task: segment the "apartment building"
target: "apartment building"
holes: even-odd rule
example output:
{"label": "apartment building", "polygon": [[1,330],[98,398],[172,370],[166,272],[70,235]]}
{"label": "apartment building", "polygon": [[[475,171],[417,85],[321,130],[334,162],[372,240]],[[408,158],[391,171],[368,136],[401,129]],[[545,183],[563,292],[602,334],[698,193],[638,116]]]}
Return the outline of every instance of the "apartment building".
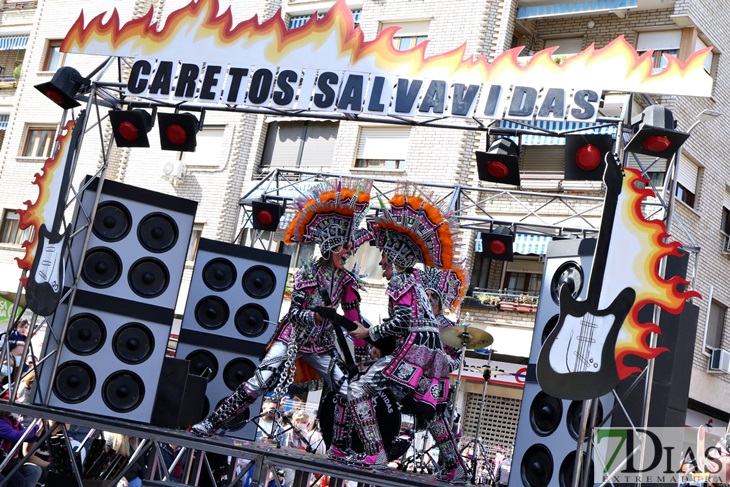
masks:
{"label": "apartment building", "polygon": [[[469,323],[488,330],[495,338],[494,355],[520,367],[528,362],[536,313],[530,306],[507,310],[506,303],[533,304],[543,282],[543,258],[552,224],[582,214],[582,222],[567,225],[595,232],[601,215],[595,206],[603,191],[600,182],[563,181],[565,138],[539,132],[542,128],[561,133],[576,128],[568,122],[556,127],[533,122],[530,135],[520,137],[521,186],[517,188],[478,181],[475,151],[485,151],[491,141],[486,131],[352,121],[286,115],[207,111],[195,152],[161,151],[156,129],[150,133],[150,148],[110,148],[106,178],[199,202],[177,312],[182,314],[198,238],[252,243],[252,232],[243,221],[240,200],[276,168],[480,188],[489,191],[488,209],[498,220],[515,223],[515,259],[509,262],[488,258],[481,249],[479,231],[463,231],[460,251],[472,273],[472,289],[459,314]],[[388,27],[399,26],[392,39],[396,50],[409,50],[426,41],[425,55],[432,56],[464,46],[464,56],[484,56],[491,61],[507,50],[520,47],[520,61],[526,63],[538,51],[552,47],[556,63],[593,45],[601,49],[620,35],[639,52],[652,50],[656,70],[667,64],[661,54],[671,54],[682,60],[701,47],[714,46],[705,66],[715,80],[712,98],[635,95],[630,99],[635,115],[652,102],[672,109],[680,130],[693,129],[680,157],[671,234],[698,252],[689,264],[693,287],[705,297],[698,301],[700,316],[695,342],[687,424],[696,425],[712,416],[716,425],[729,421],[730,370],[707,370],[712,349],[730,350],[730,332],[725,326],[730,290],[723,277],[730,268],[730,190],[723,160],[723,134],[730,123],[726,116],[694,125],[703,109],[728,113],[723,52],[730,44],[724,28],[729,18],[709,0],[596,0],[592,2],[509,0],[475,3],[426,0],[351,0],[346,2],[366,41]],[[122,23],[142,16],[154,7],[152,19],[163,24],[171,13],[188,5],[184,0],[142,0],[104,4],[90,0],[76,2],[4,0],[0,6],[0,130],[3,135],[0,163],[2,221],[0,225],[0,295],[14,300],[20,271],[13,260],[24,255],[20,245],[29,235],[19,230],[16,209],[38,197],[31,181],[51,152],[63,112],[32,87],[49,80],[59,66],[73,66],[85,75],[105,62],[105,57],[60,53],[60,42],[83,10],[85,22],[113,7]],[[505,446],[514,441],[522,393],[513,375],[490,386],[482,433],[492,445]],[[314,15],[330,8],[334,2],[218,0],[220,12],[228,8],[235,23],[257,16],[260,22],[279,14],[289,29],[304,28]],[[107,118],[86,132],[73,182],[99,169],[113,132]],[[355,257],[367,276],[366,316],[373,321],[387,313],[373,249],[365,248]],[[466,437],[474,433],[482,399],[482,384],[466,380],[461,401],[465,412]],[[628,97],[621,93],[606,93],[601,106],[601,117],[619,117]],[[660,159],[646,173],[661,191],[668,164]],[[523,221],[547,222],[545,236],[519,230]],[[297,255],[292,267],[311,254],[311,249],[281,249]],[[118,80],[115,66],[98,75],[107,83]],[[267,248],[279,249],[273,235],[265,234]],[[545,204],[556,197],[567,203],[557,207]],[[520,128],[509,121],[502,121],[499,128]],[[598,127],[585,132],[617,133]]]}

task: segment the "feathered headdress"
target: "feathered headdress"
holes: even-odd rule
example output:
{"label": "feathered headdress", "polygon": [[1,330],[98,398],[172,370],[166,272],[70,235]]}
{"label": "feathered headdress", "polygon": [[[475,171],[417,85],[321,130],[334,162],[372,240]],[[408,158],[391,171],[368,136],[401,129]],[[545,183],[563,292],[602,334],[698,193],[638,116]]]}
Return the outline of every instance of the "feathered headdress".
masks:
{"label": "feathered headdress", "polygon": [[365,215],[369,207],[372,184],[371,180],[349,178],[340,178],[332,180],[327,180],[296,200],[298,209],[288,226],[284,238],[284,243],[317,243],[320,248],[320,253],[324,254],[341,245],[347,245],[355,240],[355,231]]}
{"label": "feathered headdress", "polygon": [[425,290],[431,290],[438,294],[441,302],[444,306],[452,310],[456,309],[464,297],[469,286],[470,279],[468,273],[461,267],[456,266],[449,270],[443,270],[432,267],[427,267],[418,273]]}
{"label": "feathered headdress", "polygon": [[454,244],[451,232],[455,230],[455,221],[451,220],[454,211],[443,211],[432,203],[430,197],[424,194],[420,186],[405,182],[399,184],[395,195],[389,201],[389,209],[381,199],[380,203],[382,212],[370,222],[376,245],[386,256],[388,260],[403,268],[410,268],[420,262],[433,267],[450,270],[453,266]]}

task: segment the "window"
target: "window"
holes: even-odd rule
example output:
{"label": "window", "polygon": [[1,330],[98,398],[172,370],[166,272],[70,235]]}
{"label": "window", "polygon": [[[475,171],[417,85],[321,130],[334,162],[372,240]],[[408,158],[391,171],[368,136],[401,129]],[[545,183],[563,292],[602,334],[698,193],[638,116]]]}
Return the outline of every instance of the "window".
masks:
{"label": "window", "polygon": [[194,223],[191,236],[186,256],[186,261],[194,261],[196,257],[199,243],[200,239],[202,236],[203,228],[204,224],[200,223]]}
{"label": "window", "polygon": [[396,49],[400,51],[410,50],[427,39],[430,21],[402,21],[400,22],[381,22],[380,31],[386,28],[395,26],[399,28],[393,36],[393,44]]}
{"label": "window", "polygon": [[655,71],[663,68],[667,65],[667,61],[663,54],[668,54],[677,57],[679,53],[682,36],[682,31],[678,30],[671,30],[673,31],[642,32],[638,34],[636,49],[640,55],[650,50],[653,50],[652,60]]}
{"label": "window", "polygon": [[299,121],[295,122],[277,122],[269,123],[267,136],[261,163],[261,168],[274,167],[330,167],[333,158],[338,126],[338,122]]}
{"label": "window", "polygon": [[76,55],[72,53],[64,53],[60,51],[62,42],[61,38],[56,40],[49,40],[47,46],[46,54],[44,60],[42,70],[45,71],[54,71],[63,66],[67,66],[72,64]]}
{"label": "window", "polygon": [[43,127],[28,127],[22,153],[22,157],[46,158],[50,158],[54,142],[55,132],[56,132],[55,128]]}
{"label": "window", "polygon": [[527,294],[538,295],[541,287],[542,281],[543,266],[537,258],[521,258],[515,257],[514,262],[507,262],[502,288],[506,288],[508,293],[513,294]]}
{"label": "window", "polygon": [[677,179],[677,183],[676,198],[683,202],[689,206],[694,208],[696,191],[699,173],[699,167],[693,162],[683,155],[679,162],[679,169]]}
{"label": "window", "polygon": [[727,308],[719,303],[713,300],[710,306],[709,316],[706,333],[706,346],[710,348],[722,348],[722,342],[725,318],[727,310]]}
{"label": "window", "polygon": [[[302,14],[300,15],[290,16],[288,24],[288,29],[292,29],[300,27],[303,25],[311,18],[312,14]],[[361,10],[352,10],[353,20],[354,25],[356,28],[359,24]],[[323,18],[325,14],[323,13],[318,13],[318,20]]]}
{"label": "window", "polygon": [[407,154],[410,131],[410,127],[369,127],[360,128],[359,139],[355,167],[362,168],[397,169],[404,169]]}
{"label": "window", "polygon": [[0,243],[20,245],[27,240],[32,240],[34,233],[34,229],[32,226],[21,231],[19,228],[19,214],[14,210],[4,210],[2,225],[0,228]]}
{"label": "window", "polygon": [[[707,55],[704,61],[704,68],[708,74],[712,72],[712,67],[713,63],[714,55],[711,50]],[[704,49],[708,47],[698,36],[695,40],[695,44],[694,49],[695,52],[699,50]]]}
{"label": "window", "polygon": [[667,160],[662,158],[658,158],[651,156],[631,153],[629,156],[628,161],[628,167],[636,169],[640,171],[645,171],[645,177],[651,180],[651,181],[656,189],[663,188],[666,171]]}
{"label": "window", "polygon": [[291,266],[298,269],[303,265],[313,260],[315,248],[315,243],[302,243],[294,245],[288,245],[281,242],[280,253],[292,256]]}
{"label": "window", "polygon": [[382,269],[380,268],[381,252],[375,245],[364,244],[358,248],[354,256],[349,259],[347,263],[347,268],[352,268],[352,264],[357,264],[358,273],[363,274],[368,280],[382,281]]}
{"label": "window", "polygon": [[577,38],[567,38],[549,39],[545,40],[544,47],[547,48],[557,46],[559,47],[554,51],[553,55],[572,55],[581,52],[583,48],[583,40],[582,36]]}
{"label": "window", "polygon": [[182,158],[186,166],[201,166],[218,167],[227,157],[223,153],[225,148],[227,150],[230,144],[223,144],[225,126],[210,126],[206,125],[196,136],[197,145],[195,152],[183,152]]}

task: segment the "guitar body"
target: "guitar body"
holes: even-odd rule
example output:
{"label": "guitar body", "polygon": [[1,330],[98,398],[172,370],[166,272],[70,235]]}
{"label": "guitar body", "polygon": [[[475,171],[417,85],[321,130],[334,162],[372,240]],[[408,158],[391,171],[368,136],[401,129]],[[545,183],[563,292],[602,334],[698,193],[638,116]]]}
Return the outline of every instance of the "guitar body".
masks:
{"label": "guitar body", "polygon": [[611,391],[619,381],[615,358],[615,349],[619,331],[635,300],[636,294],[632,288],[628,287],[622,290],[607,308],[601,310],[589,300],[583,301],[575,301],[567,285],[560,289],[560,318],[555,328],[547,338],[540,351],[537,364],[537,375],[539,384],[543,391],[552,396],[563,399],[582,400],[597,398]]}
{"label": "guitar body", "polygon": [[35,256],[26,285],[26,299],[28,308],[39,315],[48,316],[54,312],[61,298],[63,289],[63,254],[67,246],[68,238],[71,234],[69,225],[63,235],[49,231],[43,223],[38,232],[38,244]]}

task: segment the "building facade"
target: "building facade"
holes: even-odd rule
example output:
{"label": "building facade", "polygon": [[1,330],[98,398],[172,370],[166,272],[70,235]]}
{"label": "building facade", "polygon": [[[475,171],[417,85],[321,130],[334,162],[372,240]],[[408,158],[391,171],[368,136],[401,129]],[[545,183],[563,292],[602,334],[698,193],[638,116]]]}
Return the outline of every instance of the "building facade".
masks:
{"label": "building facade", "polygon": [[[563,181],[565,139],[543,135],[522,137],[520,163],[522,181],[519,189],[478,181],[475,151],[485,151],[490,141],[487,131],[384,124],[209,110],[199,133],[196,152],[161,151],[155,127],[150,134],[150,148],[110,148],[106,178],[199,202],[177,313],[182,314],[198,237],[251,244],[253,232],[241,218],[240,200],[275,168],[479,188],[489,191],[488,211],[501,221],[541,223],[556,230],[568,218],[568,226],[595,229],[600,219],[601,182]],[[712,98],[634,96],[629,99],[636,113],[653,102],[671,108],[681,131],[690,129],[703,109],[728,113],[725,49],[729,44],[726,14],[710,0],[642,0],[581,2],[581,12],[568,1],[498,0],[475,3],[422,0],[367,0],[346,2],[367,41],[391,25],[400,27],[392,37],[395,49],[407,50],[427,41],[425,55],[434,55],[464,46],[464,54],[492,61],[509,49],[521,48],[520,57],[525,64],[538,51],[553,47],[556,63],[593,45],[599,49],[621,35],[640,52],[654,50],[653,63],[660,69],[666,62],[660,53],[672,54],[683,60],[700,47],[714,46],[705,66],[715,80]],[[52,150],[63,112],[32,87],[49,80],[58,68],[69,64],[85,75],[104,63],[103,57],[60,53],[60,42],[83,10],[86,22],[114,6],[122,23],[154,9],[153,19],[164,23],[170,13],[188,5],[184,0],[140,0],[105,4],[89,0],[79,2],[3,0],[0,6],[0,125],[0,173],[2,220],[0,228],[0,294],[13,300],[21,273],[13,259],[22,257],[21,243],[29,236],[18,229],[16,209],[37,198],[37,188],[30,183]],[[725,326],[730,289],[723,278],[730,270],[730,172],[724,164],[724,133],[730,119],[724,117],[695,127],[681,154],[671,234],[686,245],[701,249],[690,265],[693,287],[703,295],[695,340],[688,425],[713,417],[717,426],[730,420],[730,374],[707,372],[712,349],[730,350],[730,332]],[[535,317],[534,307],[507,309],[507,303],[534,304],[541,286],[546,239],[528,247],[518,226],[514,262],[490,259],[478,251],[480,236],[470,229],[462,232],[460,252],[472,274],[472,289],[459,314],[468,323],[488,330],[495,338],[494,351],[514,364],[527,363]],[[258,15],[260,22],[280,14],[290,29],[300,28],[318,12],[325,12],[333,2],[218,0],[221,12],[229,7],[235,23]],[[521,392],[513,378],[504,385],[498,379],[488,393],[487,430],[498,430],[490,440],[500,447],[513,442]],[[87,130],[73,181],[77,187],[84,175],[98,172],[113,134],[107,118]],[[374,322],[386,314],[383,283],[371,250],[365,249],[356,258],[367,274],[368,290],[364,298],[366,317]],[[467,437],[474,432],[483,389],[479,381],[466,381],[462,403],[466,413]],[[600,115],[617,118],[629,98],[620,93],[606,93]],[[660,189],[665,181],[666,163],[658,160],[647,173]],[[267,233],[265,246],[276,251],[280,244]],[[309,254],[309,249],[298,249],[292,267]],[[110,69],[101,79],[115,81],[116,70]],[[567,205],[544,204],[557,197]],[[128,67],[121,66],[122,77],[128,75]]]}

